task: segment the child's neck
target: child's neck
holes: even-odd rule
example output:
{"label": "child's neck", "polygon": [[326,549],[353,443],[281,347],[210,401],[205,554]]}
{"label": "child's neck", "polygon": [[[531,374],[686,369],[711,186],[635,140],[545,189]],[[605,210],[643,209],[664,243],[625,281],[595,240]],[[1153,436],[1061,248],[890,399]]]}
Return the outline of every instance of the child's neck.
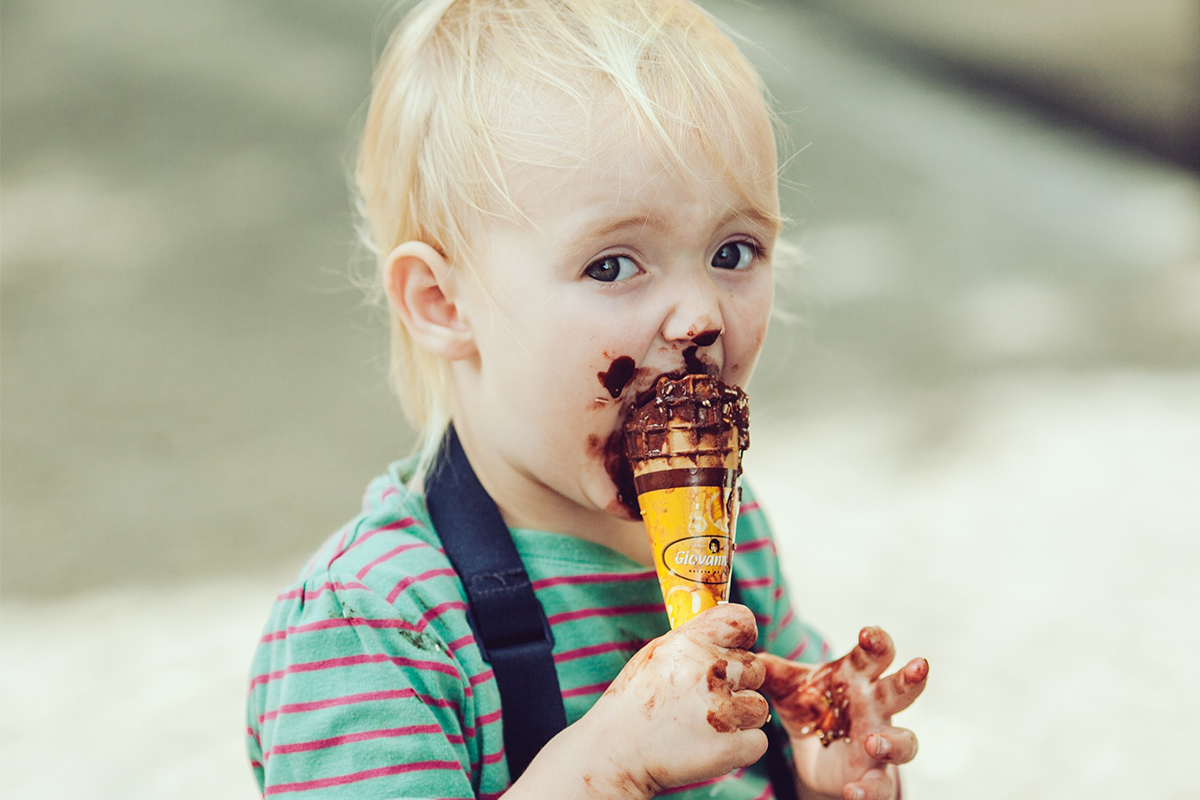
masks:
{"label": "child's neck", "polygon": [[538,521],[533,517],[522,515],[518,509],[501,507],[502,516],[510,527],[550,531],[567,535],[607,547],[646,567],[653,567],[652,553],[645,528],[641,522],[623,520],[608,514],[594,515],[584,518],[577,516],[571,519],[564,517],[561,523]]}
{"label": "child's neck", "polygon": [[604,511],[589,509],[563,496],[541,483],[518,471],[501,459],[489,457],[489,449],[472,447],[469,435],[461,436],[464,448],[480,483],[497,504],[508,527],[546,531],[567,535],[605,546],[647,567],[653,566],[651,549],[644,526],[640,521],[626,520]]}

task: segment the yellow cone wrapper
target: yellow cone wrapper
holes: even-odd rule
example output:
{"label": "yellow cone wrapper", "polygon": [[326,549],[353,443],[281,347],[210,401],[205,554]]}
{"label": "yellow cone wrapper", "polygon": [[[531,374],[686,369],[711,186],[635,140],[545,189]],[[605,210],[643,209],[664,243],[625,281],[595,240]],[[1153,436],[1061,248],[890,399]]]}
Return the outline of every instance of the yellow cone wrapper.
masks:
{"label": "yellow cone wrapper", "polygon": [[703,611],[727,601],[735,539],[741,452],[748,446],[747,424],[748,408],[744,393],[709,376],[689,374],[680,378],[661,377],[655,386],[655,396],[636,409],[625,426],[626,453],[630,458],[640,510],[650,540],[664,602],[672,628],[676,628]]}

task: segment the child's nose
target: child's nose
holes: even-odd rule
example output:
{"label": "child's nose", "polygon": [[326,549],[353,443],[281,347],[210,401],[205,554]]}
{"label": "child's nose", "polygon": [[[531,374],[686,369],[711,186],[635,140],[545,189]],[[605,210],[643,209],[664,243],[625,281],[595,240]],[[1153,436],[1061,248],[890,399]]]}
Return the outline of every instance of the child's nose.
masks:
{"label": "child's nose", "polygon": [[663,323],[662,336],[669,343],[690,343],[699,338],[695,343],[704,346],[712,345],[724,330],[724,325],[720,302],[719,287],[708,277],[698,277],[690,280],[678,288],[669,313]]}

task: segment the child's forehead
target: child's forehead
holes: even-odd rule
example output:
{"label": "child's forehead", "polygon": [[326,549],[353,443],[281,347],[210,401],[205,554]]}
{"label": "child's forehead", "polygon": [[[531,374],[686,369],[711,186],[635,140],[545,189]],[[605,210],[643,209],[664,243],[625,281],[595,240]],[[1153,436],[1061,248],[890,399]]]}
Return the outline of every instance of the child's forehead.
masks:
{"label": "child's forehead", "polygon": [[610,97],[598,99],[589,107],[544,96],[539,104],[520,102],[509,107],[501,121],[497,165],[509,201],[521,196],[542,195],[568,188],[594,202],[646,202],[646,190],[654,177],[667,176],[691,196],[727,205],[747,205],[777,214],[775,143],[767,113],[755,114],[753,107],[746,109],[745,124],[736,142],[708,131],[667,132]]}

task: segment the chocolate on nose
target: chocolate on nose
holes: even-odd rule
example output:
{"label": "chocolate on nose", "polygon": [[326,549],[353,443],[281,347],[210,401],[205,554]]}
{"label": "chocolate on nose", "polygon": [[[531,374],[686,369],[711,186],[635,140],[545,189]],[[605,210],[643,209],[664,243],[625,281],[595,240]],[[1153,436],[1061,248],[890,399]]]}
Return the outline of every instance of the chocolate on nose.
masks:
{"label": "chocolate on nose", "polygon": [[710,346],[715,342],[722,332],[720,329],[709,329],[698,334],[692,338],[692,342],[696,345],[701,347]]}

